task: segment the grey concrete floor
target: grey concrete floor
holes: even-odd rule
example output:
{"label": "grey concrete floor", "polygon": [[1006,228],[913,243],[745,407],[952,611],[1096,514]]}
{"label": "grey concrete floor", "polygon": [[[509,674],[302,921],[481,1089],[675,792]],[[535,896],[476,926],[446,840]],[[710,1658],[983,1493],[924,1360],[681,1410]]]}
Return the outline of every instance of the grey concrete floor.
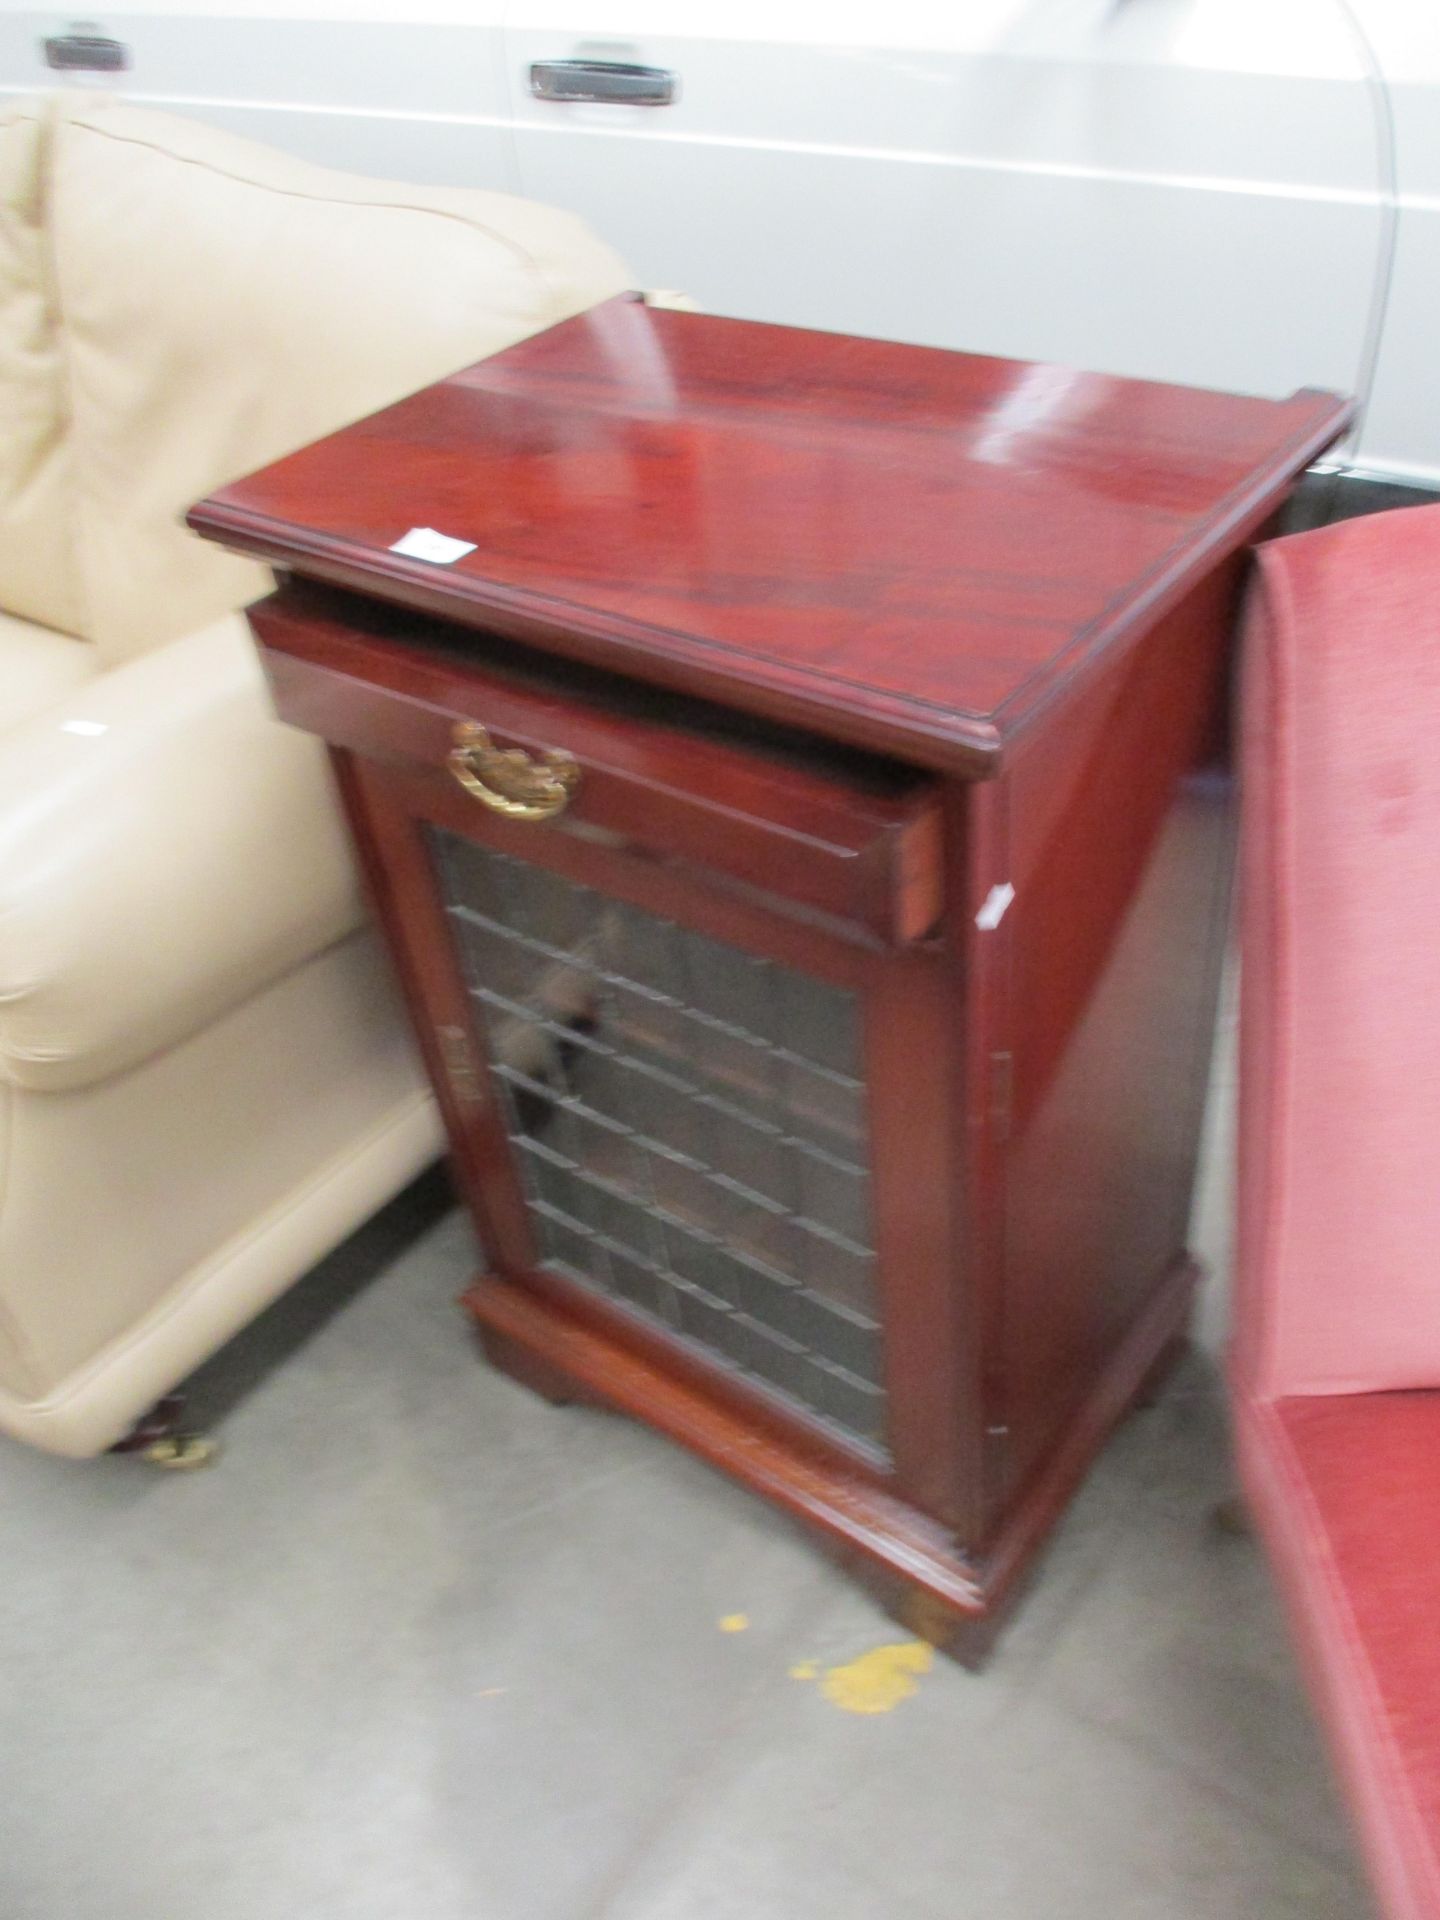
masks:
{"label": "grey concrete floor", "polygon": [[[1,1455],[0,1920],[820,1920],[1355,1920],[1370,1910],[1256,1545],[1212,1526],[1210,1508],[1232,1486],[1215,1362],[1200,1346],[1158,1407],[1124,1424],[1070,1514],[1016,1623],[981,1677],[938,1662],[889,1714],[853,1716],[790,1668],[841,1663],[898,1636],[895,1628],[780,1517],[641,1428],[588,1410],[552,1408],[477,1363],[453,1301],[474,1260],[467,1230],[430,1184],[385,1213],[209,1365],[192,1389],[226,1449],[211,1472],[171,1477],[126,1460],[68,1463],[9,1445]],[[1223,1236],[1224,1194],[1211,1177],[1200,1229]]]}

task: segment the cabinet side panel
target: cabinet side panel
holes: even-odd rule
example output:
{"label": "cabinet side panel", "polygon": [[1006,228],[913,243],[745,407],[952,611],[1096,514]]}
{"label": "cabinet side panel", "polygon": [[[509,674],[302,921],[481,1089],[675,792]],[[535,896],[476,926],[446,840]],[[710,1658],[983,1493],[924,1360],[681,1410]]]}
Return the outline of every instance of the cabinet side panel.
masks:
{"label": "cabinet side panel", "polygon": [[1012,769],[1010,836],[1014,901],[1010,911],[1013,1083],[1007,1186],[1003,1344],[1008,1486],[1012,1492],[1038,1469],[1096,1387],[1122,1340],[1184,1253],[1228,911],[1233,809],[1226,740],[1229,657],[1241,563],[1238,558],[1207,578],[1139,647],[1079,700],[1053,710]]}
{"label": "cabinet side panel", "polygon": [[888,1438],[897,1491],[903,1499],[952,1530],[963,1547],[974,1543],[980,1526],[976,1373],[980,1340],[974,1323],[962,1194],[956,1177],[961,1153],[954,1093],[963,1038],[964,992],[940,947],[893,958],[871,992],[867,1012],[867,1058],[874,1213],[888,1403]]}

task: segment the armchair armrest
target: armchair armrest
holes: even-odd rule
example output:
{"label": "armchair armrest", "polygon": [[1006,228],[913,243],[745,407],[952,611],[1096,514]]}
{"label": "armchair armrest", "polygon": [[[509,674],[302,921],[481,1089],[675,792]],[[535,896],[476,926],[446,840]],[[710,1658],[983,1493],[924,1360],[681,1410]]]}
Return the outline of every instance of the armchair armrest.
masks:
{"label": "armchair armrest", "polygon": [[60,1090],[93,1083],[174,1045],[355,928],[363,914],[352,861],[321,745],[272,718],[262,675],[243,616],[235,614],[105,674],[0,738],[0,1076],[31,1089]]}

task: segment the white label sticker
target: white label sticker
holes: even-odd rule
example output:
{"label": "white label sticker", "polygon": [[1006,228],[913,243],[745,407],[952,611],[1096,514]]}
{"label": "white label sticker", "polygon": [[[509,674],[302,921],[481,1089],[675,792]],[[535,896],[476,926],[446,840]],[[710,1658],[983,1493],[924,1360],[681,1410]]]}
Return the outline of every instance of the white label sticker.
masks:
{"label": "white label sticker", "polygon": [[1015,896],[1015,888],[1009,882],[992,886],[976,916],[975,924],[981,931],[990,931],[998,927]]}
{"label": "white label sticker", "polygon": [[476,549],[475,544],[444,535],[431,528],[419,527],[410,530],[389,549],[395,553],[443,565],[451,564]]}

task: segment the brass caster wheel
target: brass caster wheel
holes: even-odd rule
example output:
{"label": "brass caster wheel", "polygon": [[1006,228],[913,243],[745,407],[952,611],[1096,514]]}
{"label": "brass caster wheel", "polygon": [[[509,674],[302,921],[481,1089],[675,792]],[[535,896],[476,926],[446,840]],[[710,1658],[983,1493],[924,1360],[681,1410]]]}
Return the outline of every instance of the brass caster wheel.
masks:
{"label": "brass caster wheel", "polygon": [[157,1439],[140,1449],[141,1458],[150,1464],[172,1471],[190,1471],[205,1467],[213,1463],[219,1452],[217,1443],[205,1436],[192,1434],[174,1434]]}
{"label": "brass caster wheel", "polygon": [[110,1448],[110,1453],[137,1455],[150,1464],[170,1470],[192,1470],[210,1464],[219,1452],[218,1443],[202,1435],[184,1431],[180,1424],[184,1416],[184,1401],[181,1395],[169,1395],[162,1399],[137,1421],[128,1434]]}

